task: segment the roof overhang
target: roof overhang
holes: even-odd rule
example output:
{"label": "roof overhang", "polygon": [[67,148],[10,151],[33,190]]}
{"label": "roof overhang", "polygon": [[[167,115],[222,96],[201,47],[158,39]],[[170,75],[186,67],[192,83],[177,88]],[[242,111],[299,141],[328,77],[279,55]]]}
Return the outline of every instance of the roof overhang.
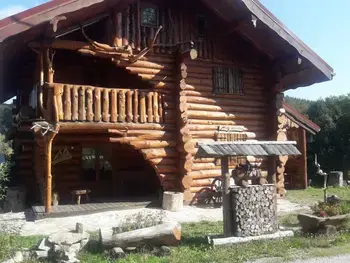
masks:
{"label": "roof overhang", "polygon": [[[237,32],[253,44],[260,52],[265,53],[272,63],[271,64],[276,70],[277,82],[274,88],[280,91],[305,86],[324,81],[331,80],[334,75],[333,69],[304,43],[287,28],[257,0],[200,0],[215,12],[220,19],[226,23],[224,28],[228,33]],[[0,64],[0,101],[14,94],[5,94],[3,90],[5,83],[3,69],[6,64],[18,52],[19,48],[25,46],[34,39],[43,34],[52,19],[63,14],[68,18],[64,21],[59,21],[58,30],[66,29],[75,24],[79,24],[94,16],[107,12],[113,8],[120,8],[136,0],[54,0],[4,19],[0,21],[0,55],[3,59]],[[258,20],[255,27],[252,22],[252,16]]]}
{"label": "roof overhang", "polygon": [[292,141],[237,141],[233,142],[225,142],[203,143],[198,143],[199,148],[197,152],[196,157],[201,158],[219,158],[227,156],[253,156],[257,157],[270,156],[278,156],[297,155],[301,155],[300,151],[296,147],[296,142]]}
{"label": "roof overhang", "polygon": [[305,116],[297,111],[297,110],[285,102],[283,102],[283,107],[285,110],[286,111],[285,114],[290,120],[294,122],[301,127],[309,132],[314,135],[315,134],[319,132],[320,132],[321,128],[315,123],[313,122]]}
{"label": "roof overhang", "polygon": [[256,48],[268,55],[269,58],[275,62],[274,66],[281,74],[278,87],[278,91],[282,91],[299,87],[308,86],[320,82],[331,80],[335,74],[333,68],[329,65],[293,33],[265,7],[257,0],[241,0],[237,1],[229,0],[202,0],[205,4],[216,12],[218,16],[228,23],[231,32],[235,31],[238,32],[252,42]]}

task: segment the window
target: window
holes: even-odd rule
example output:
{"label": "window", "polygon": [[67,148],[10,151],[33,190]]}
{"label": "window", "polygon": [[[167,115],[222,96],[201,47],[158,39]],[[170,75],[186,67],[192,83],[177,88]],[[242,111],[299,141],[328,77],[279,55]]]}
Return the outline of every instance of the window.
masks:
{"label": "window", "polygon": [[203,36],[205,34],[207,27],[207,22],[204,16],[202,15],[197,15],[196,17],[196,21],[197,33],[201,36]]}
{"label": "window", "polygon": [[220,67],[213,67],[213,93],[218,94],[234,94],[243,95],[243,89],[242,72],[239,70],[234,68]]}
{"label": "window", "polygon": [[103,154],[103,149],[95,148],[83,148],[82,151],[82,167],[84,174],[84,179],[88,181],[108,180],[112,178],[112,167],[110,163],[105,157]]}
{"label": "window", "polygon": [[158,10],[156,7],[148,6],[141,9],[141,25],[143,26],[154,27],[158,27]]}

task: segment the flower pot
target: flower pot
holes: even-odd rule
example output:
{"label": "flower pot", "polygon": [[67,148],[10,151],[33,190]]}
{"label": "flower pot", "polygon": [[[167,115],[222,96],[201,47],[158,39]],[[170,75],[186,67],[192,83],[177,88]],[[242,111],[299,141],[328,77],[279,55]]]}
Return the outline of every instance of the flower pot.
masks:
{"label": "flower pot", "polygon": [[337,230],[343,229],[350,218],[350,214],[326,217],[321,217],[310,214],[299,214],[298,217],[299,222],[303,232],[310,233],[324,233],[326,229],[329,229],[331,225],[333,227]]}

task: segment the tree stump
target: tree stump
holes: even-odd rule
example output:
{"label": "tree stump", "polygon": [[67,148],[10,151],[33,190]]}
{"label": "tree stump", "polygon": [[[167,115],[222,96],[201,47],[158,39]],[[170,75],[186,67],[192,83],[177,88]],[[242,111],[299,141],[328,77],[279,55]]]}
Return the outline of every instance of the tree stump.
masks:
{"label": "tree stump", "polygon": [[167,191],[163,193],[163,200],[162,207],[164,210],[173,211],[173,212],[181,210],[183,207],[183,193],[179,192],[167,192]]}

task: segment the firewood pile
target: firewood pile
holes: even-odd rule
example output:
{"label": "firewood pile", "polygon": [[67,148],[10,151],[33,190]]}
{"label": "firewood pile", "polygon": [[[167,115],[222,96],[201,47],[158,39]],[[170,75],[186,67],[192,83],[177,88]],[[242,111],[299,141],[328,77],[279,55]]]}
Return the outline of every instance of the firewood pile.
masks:
{"label": "firewood pile", "polygon": [[238,237],[255,236],[277,232],[278,228],[277,213],[277,203],[275,186],[271,185],[252,185],[247,187],[233,187],[231,192],[233,216],[232,221],[233,227],[233,235]]}

